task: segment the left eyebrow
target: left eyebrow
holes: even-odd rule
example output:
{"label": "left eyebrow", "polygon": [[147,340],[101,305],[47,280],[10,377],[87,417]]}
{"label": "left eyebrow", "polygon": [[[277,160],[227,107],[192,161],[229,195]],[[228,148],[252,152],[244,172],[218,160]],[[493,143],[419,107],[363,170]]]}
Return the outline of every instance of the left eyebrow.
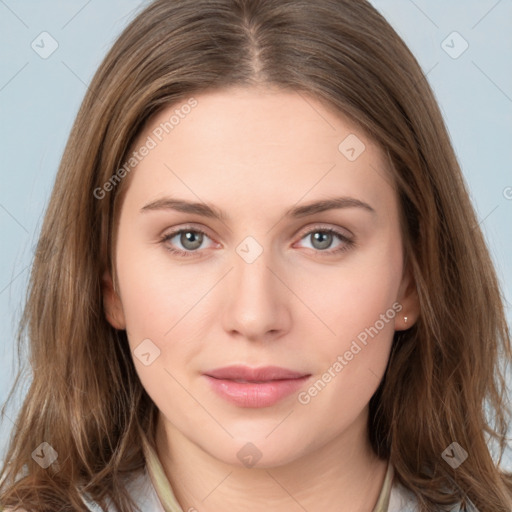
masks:
{"label": "left eyebrow", "polygon": [[376,210],[367,203],[355,198],[349,197],[337,197],[328,199],[312,202],[302,206],[294,207],[285,212],[285,216],[289,217],[300,218],[333,209],[354,208],[360,208],[376,215]]}
{"label": "left eyebrow", "polygon": [[[224,212],[210,204],[194,202],[173,198],[162,198],[147,204],[141,208],[141,213],[149,211],[170,209],[185,213],[194,214],[223,221],[229,217]],[[301,218],[332,209],[359,208],[376,215],[376,211],[367,203],[355,198],[349,197],[337,197],[313,202],[300,206],[296,206],[285,211],[285,217]]]}

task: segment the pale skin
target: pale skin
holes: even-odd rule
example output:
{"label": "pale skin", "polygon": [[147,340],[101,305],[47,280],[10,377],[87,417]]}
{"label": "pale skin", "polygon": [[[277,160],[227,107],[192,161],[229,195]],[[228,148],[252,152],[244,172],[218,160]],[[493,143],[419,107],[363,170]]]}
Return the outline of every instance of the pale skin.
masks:
{"label": "pale skin", "polygon": [[[183,511],[193,507],[200,512],[226,510],[260,512],[307,511],[339,512],[372,511],[379,496],[387,465],[372,453],[367,434],[368,403],[384,375],[394,331],[409,328],[418,318],[418,301],[412,277],[404,271],[398,200],[383,151],[356,126],[312,97],[265,87],[231,89],[195,95],[198,104],[138,165],[128,178],[126,195],[121,206],[115,252],[116,291],[108,272],[103,276],[106,318],[116,329],[126,329],[132,351],[148,338],[160,351],[160,356],[148,367],[133,357],[140,380],[160,411],[156,442],[158,455]],[[297,392],[266,408],[244,408],[227,402],[208,387],[202,372],[235,363],[255,367],[275,365],[312,374],[305,391],[347,350],[359,333],[371,326],[396,302],[403,307],[307,405],[298,402]],[[147,205],[165,197],[205,203],[225,212],[222,220],[162,207],[142,210]],[[346,206],[295,218],[284,216],[288,209],[335,197],[353,198],[372,207]],[[352,162],[338,148],[347,135],[354,134],[365,144],[365,150]],[[236,248],[250,235],[264,251],[250,264],[240,256]],[[245,467],[236,453],[250,441],[263,456],[254,467]],[[173,105],[153,118],[134,146],[142,145],[155,127],[167,119],[179,105]],[[314,234],[332,228],[354,242],[354,246],[332,234],[332,243],[315,241]],[[191,231],[199,248],[179,233],[162,242],[165,236],[179,229]],[[191,252],[190,258],[173,254],[168,248]],[[206,233],[200,241],[196,228]]]}

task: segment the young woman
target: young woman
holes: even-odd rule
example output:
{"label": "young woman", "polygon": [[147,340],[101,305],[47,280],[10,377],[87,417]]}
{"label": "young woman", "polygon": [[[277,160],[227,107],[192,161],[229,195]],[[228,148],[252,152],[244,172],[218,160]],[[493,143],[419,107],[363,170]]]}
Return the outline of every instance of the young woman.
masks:
{"label": "young woman", "polygon": [[505,381],[498,361],[512,361],[512,349],[497,279],[437,104],[419,65],[389,24],[367,2],[346,0],[156,0],[125,29],[93,79],[70,136],[47,211],[33,268],[23,327],[30,344],[33,381],[18,418],[2,473],[0,502],[7,510],[53,511],[277,511],[379,512],[452,510],[511,511],[512,475],[503,472],[488,448],[492,441],[503,454],[509,420]]}

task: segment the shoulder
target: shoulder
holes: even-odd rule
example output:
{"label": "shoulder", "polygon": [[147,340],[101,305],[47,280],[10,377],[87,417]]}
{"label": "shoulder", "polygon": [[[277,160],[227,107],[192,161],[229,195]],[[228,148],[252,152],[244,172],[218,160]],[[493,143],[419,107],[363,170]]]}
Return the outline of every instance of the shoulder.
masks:
{"label": "shoulder", "polygon": [[[387,512],[419,512],[419,506],[418,501],[414,493],[405,487],[399,482],[395,480],[391,488],[389,504]],[[465,512],[461,504],[458,504],[453,507],[445,511],[447,512]]]}
{"label": "shoulder", "polygon": [[401,512],[405,511],[412,512],[419,510],[417,500],[415,496],[411,491],[395,480],[391,489],[389,503],[387,512]]}
{"label": "shoulder", "polygon": [[[165,512],[159,500],[155,489],[149,477],[149,475],[146,469],[145,469],[133,475],[126,483],[127,490],[139,509],[144,512]],[[94,512],[103,512],[100,506],[93,501],[85,494],[82,498],[89,511]],[[108,512],[117,512],[117,509],[113,505],[108,508]]]}

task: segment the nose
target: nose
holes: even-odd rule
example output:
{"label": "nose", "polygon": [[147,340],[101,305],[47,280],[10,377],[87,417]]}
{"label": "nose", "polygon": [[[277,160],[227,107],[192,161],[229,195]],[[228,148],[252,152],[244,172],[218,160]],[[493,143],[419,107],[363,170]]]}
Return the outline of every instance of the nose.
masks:
{"label": "nose", "polygon": [[244,258],[237,253],[233,255],[233,270],[229,273],[228,280],[227,300],[225,301],[222,321],[224,329],[233,337],[255,341],[268,341],[277,339],[290,330],[292,317],[291,310],[293,295],[283,282],[287,283],[287,273],[274,257],[272,258],[270,250],[265,250],[253,261]]}

